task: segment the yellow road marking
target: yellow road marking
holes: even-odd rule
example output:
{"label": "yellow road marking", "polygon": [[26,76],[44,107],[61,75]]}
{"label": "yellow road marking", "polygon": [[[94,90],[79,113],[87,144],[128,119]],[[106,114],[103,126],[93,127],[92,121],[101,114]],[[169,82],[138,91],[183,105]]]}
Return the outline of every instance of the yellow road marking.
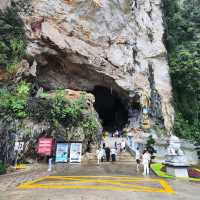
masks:
{"label": "yellow road marking", "polygon": [[165,191],[169,193],[173,193],[174,192],[167,182],[163,180],[159,180],[159,182],[165,190]]}
{"label": "yellow road marking", "polygon": [[39,189],[37,188],[46,189],[88,189],[105,190],[110,190],[127,191],[132,191],[149,192],[157,192],[166,193],[166,191],[161,189],[159,190],[158,188],[157,190],[151,189],[145,189],[129,188],[125,188],[110,186],[95,186],[91,185],[85,186],[66,186],[62,185],[58,186],[52,186],[40,184],[35,184],[37,185],[29,185],[25,188],[22,189]]}
{"label": "yellow road marking", "polygon": [[[103,183],[107,184],[118,185],[123,187],[138,188],[143,189],[152,190],[152,187],[142,186],[137,185],[133,184],[130,185],[130,184],[119,183],[122,182],[136,182],[134,181],[130,181],[122,180],[118,181],[108,180],[84,180],[77,182],[78,181],[70,182],[64,182],[69,185],[69,184],[73,184],[88,183]],[[60,182],[56,181],[58,182],[51,182],[47,184],[50,185],[52,184],[55,185],[57,184],[59,185],[62,183]],[[158,190],[156,187],[155,190]],[[43,185],[45,184],[41,184],[39,185]]]}
{"label": "yellow road marking", "polygon": [[[46,189],[87,189],[108,190],[129,191],[153,192],[171,193],[175,193],[172,189],[168,184],[168,183],[161,179],[139,178],[124,176],[46,176],[35,180],[26,182],[18,186],[18,188],[23,189],[45,188]],[[148,186],[136,185],[139,183],[146,183],[144,182],[149,182],[159,184],[159,186]],[[89,183],[92,184],[90,183],[96,184],[94,183],[100,184],[102,185],[80,185],[81,184],[85,184]],[[45,183],[40,183],[38,182],[43,182],[41,181],[45,181]],[[57,180],[62,180],[65,182],[59,181]],[[135,182],[136,184],[131,184]],[[75,184],[79,184],[79,185],[75,185]]]}

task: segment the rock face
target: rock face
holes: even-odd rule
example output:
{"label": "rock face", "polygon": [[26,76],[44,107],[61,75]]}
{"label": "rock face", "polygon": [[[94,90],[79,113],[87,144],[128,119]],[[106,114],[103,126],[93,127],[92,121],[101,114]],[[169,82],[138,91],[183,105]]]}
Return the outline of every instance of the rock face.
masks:
{"label": "rock face", "polygon": [[0,0],[0,10],[4,10],[5,9],[9,6],[10,6],[11,1],[9,0]]}
{"label": "rock face", "polygon": [[27,35],[29,41],[27,51],[31,61],[35,60],[37,64],[37,75],[40,85],[45,89],[54,89],[60,87],[76,90],[91,91],[97,86],[102,86],[116,91],[121,98],[124,104],[132,102],[136,95],[142,91],[147,95],[151,102],[151,112],[152,122],[155,123],[159,119],[167,131],[168,134],[172,128],[174,112],[170,102],[172,97],[170,79],[168,71],[167,53],[163,41],[164,28],[163,25],[162,0],[101,0],[99,5],[92,0],[32,0],[30,8],[24,9],[20,13],[24,21]]}
{"label": "rock face", "polygon": [[20,140],[18,141],[23,140],[24,142],[24,147],[23,151],[21,151],[18,158],[23,160],[24,156],[24,155],[29,156],[29,155],[34,156],[35,154],[35,150],[37,142],[36,143],[38,136],[40,136],[44,131],[46,132],[50,129],[50,125],[49,124],[45,122],[37,123],[31,120],[16,120],[10,119],[4,120],[6,119],[1,119],[0,122],[0,160],[1,160],[5,163],[14,164],[16,156],[16,152],[14,150],[15,141]]}
{"label": "rock face", "polygon": [[[98,144],[101,137],[102,128],[97,114],[93,106],[95,99],[92,94],[80,91],[75,91],[67,89],[63,90],[64,94],[64,98],[69,101],[70,100],[77,100],[84,96],[84,109],[82,109],[82,118],[86,118],[88,116],[92,116],[96,122],[98,127],[96,133],[91,135],[88,130],[79,125],[67,127],[57,121],[57,123],[46,120],[38,120],[27,116],[25,119],[14,119],[10,116],[7,116],[0,118],[0,160],[5,163],[14,164],[16,156],[16,151],[14,150],[15,142],[18,141],[23,141],[24,145],[23,149],[19,152],[18,156],[18,160],[25,160],[30,157],[36,157],[37,142],[39,137],[52,137],[55,142],[60,142],[75,141],[82,142],[82,150],[83,154],[87,150],[89,145],[94,144]],[[42,110],[39,110],[40,104],[36,103],[45,99],[50,101],[56,95],[55,91],[44,95],[40,88],[35,98],[29,99],[28,104],[28,108],[29,112],[37,107],[36,113],[42,113]],[[45,112],[50,108],[51,107],[46,107]],[[45,107],[43,103],[42,107]]]}

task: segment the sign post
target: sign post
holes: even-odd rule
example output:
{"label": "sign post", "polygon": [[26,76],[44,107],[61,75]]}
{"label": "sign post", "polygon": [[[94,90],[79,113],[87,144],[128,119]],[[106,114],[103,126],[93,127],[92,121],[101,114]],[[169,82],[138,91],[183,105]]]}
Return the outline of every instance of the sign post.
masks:
{"label": "sign post", "polygon": [[[53,140],[52,138],[48,138],[42,137],[44,138],[39,138],[37,149],[37,153],[41,155],[47,156],[51,156],[53,147]],[[52,169],[52,158],[49,158],[48,163],[48,171],[51,171]]]}
{"label": "sign post", "polygon": [[18,153],[22,151],[23,151],[24,146],[24,142],[17,141],[15,142],[14,151],[16,152],[15,165],[14,163],[16,169],[17,166],[18,154]]}
{"label": "sign post", "polygon": [[51,138],[39,138],[37,149],[37,153],[41,155],[50,156],[52,153],[53,143],[53,139]]}

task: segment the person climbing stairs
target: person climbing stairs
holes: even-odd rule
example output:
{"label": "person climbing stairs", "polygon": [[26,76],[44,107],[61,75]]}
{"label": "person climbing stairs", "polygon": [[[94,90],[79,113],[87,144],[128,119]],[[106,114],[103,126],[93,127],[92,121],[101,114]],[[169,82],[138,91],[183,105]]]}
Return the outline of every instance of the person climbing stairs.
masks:
{"label": "person climbing stairs", "polygon": [[[102,142],[101,146],[109,147],[110,149],[118,147],[116,158],[116,162],[114,163],[118,164],[116,163],[123,164],[121,163],[128,164],[136,164],[136,162],[134,156],[132,155],[127,151],[122,149],[122,151],[120,151],[120,147],[123,142],[127,143],[126,142],[126,138],[120,138],[110,137],[106,137]],[[97,158],[95,150],[94,152],[88,153],[86,153],[83,157],[82,164],[96,164],[97,162]],[[110,163],[110,162],[106,162],[106,158],[104,158],[104,162],[101,164],[106,163]],[[111,157],[110,160],[111,161]]]}

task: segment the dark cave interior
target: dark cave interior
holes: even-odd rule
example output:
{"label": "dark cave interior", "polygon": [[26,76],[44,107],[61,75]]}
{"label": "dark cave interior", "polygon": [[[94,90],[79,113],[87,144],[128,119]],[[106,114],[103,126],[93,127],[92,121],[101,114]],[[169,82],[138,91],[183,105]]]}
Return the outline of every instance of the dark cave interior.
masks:
{"label": "dark cave interior", "polygon": [[117,93],[118,92],[112,91],[112,90],[105,87],[99,86],[95,86],[93,90],[94,91],[90,91],[95,97],[95,102],[94,106],[99,115],[100,119],[102,120],[102,124],[104,128],[104,130],[112,132],[116,130],[121,130],[128,122],[128,110],[124,104],[123,105],[122,101]]}

